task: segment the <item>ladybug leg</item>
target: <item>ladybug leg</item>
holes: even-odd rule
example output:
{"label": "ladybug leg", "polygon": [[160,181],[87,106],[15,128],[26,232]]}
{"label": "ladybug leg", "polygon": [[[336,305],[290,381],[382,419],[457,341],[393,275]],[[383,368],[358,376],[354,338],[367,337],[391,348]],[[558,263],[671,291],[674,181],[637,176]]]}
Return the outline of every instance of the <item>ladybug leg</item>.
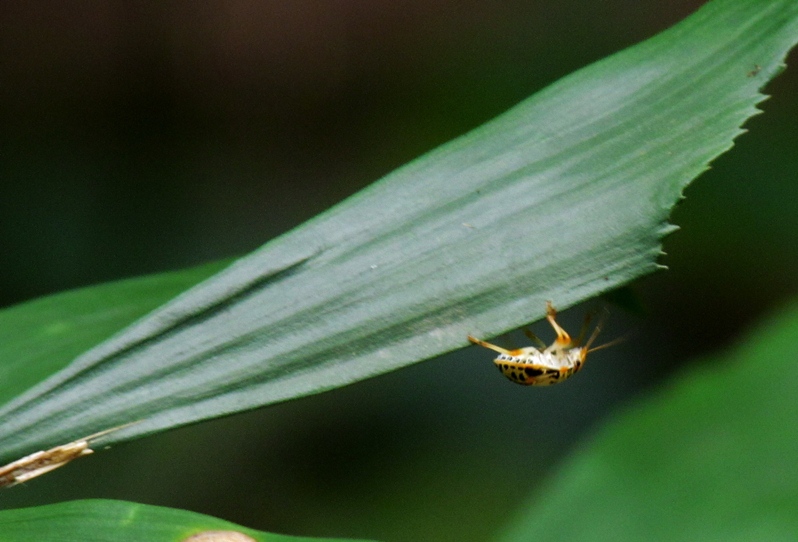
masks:
{"label": "ladybug leg", "polygon": [[557,338],[555,342],[552,346],[556,346],[556,348],[567,348],[573,345],[570,335],[555,321],[557,311],[552,305],[550,301],[547,301],[547,313],[546,318],[557,334]]}
{"label": "ladybug leg", "polygon": [[506,355],[511,355],[511,352],[508,350],[493,344],[476,338],[468,334],[468,340],[473,343]]}
{"label": "ladybug leg", "polygon": [[545,350],[547,347],[546,343],[544,342],[538,337],[528,328],[524,328],[523,332],[526,336],[536,344],[541,350]]}
{"label": "ladybug leg", "polygon": [[584,341],[588,331],[590,324],[597,313],[593,310],[586,314],[581,328],[578,337],[575,339],[573,344],[576,346],[582,345]]}
{"label": "ladybug leg", "polygon": [[594,342],[599,333],[602,328],[604,318],[602,318],[600,322],[597,324],[596,328],[588,341],[584,347],[586,352],[587,353],[595,351],[619,344],[624,341],[627,337],[622,336],[612,340],[607,343],[591,348],[592,343]]}

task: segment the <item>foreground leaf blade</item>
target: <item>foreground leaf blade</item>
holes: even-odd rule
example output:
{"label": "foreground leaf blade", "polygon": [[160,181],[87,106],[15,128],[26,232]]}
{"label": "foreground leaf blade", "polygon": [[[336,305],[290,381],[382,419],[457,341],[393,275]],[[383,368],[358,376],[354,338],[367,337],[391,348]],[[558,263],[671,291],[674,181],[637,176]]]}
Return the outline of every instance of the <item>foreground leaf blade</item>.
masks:
{"label": "foreground leaf blade", "polygon": [[798,532],[798,473],[790,463],[798,454],[798,406],[793,388],[798,377],[798,305],[789,312],[771,321],[737,349],[686,374],[668,388],[610,422],[552,481],[552,491],[539,495],[515,525],[501,538],[501,542],[539,541],[682,540],[768,541],[793,540]]}
{"label": "foreground leaf blade", "polygon": [[66,369],[0,408],[3,425],[0,454],[8,458],[135,420],[144,421],[106,437],[112,442],[330,389],[389,371],[466,345],[466,334],[488,337],[542,316],[547,298],[563,308],[656,270],[661,237],[673,228],[665,222],[683,187],[731,144],[763,96],[758,89],[781,69],[784,56],[798,38],[798,3],[791,0],[716,0],[670,31],[565,78],[490,123],[418,159],[312,221],[274,241],[79,358]]}
{"label": "foreground leaf blade", "polygon": [[[186,511],[122,501],[102,500],[83,500],[30,508],[0,511],[0,530],[3,542],[83,542],[89,540],[97,542],[181,542],[192,536],[209,531],[224,531],[238,533],[258,542],[344,542],[343,539],[312,538],[288,536],[252,530],[209,516]],[[217,540],[209,539],[201,542],[228,542],[222,539]],[[233,538],[229,542],[239,542]]]}

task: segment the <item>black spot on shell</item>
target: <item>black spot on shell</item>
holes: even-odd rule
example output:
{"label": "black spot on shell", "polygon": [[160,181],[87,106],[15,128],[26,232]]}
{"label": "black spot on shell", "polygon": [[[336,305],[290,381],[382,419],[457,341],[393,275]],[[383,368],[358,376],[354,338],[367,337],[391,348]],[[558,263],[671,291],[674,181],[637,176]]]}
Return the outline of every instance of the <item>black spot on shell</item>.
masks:
{"label": "black spot on shell", "polygon": [[526,366],[524,370],[525,374],[530,377],[534,377],[539,376],[545,374],[545,370],[530,366]]}

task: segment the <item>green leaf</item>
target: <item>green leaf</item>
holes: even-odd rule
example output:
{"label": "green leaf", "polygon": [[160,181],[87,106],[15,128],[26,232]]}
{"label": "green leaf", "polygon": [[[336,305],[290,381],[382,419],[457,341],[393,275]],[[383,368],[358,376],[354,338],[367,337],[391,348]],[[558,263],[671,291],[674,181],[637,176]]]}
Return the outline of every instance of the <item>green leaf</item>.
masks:
{"label": "green leaf", "polygon": [[576,541],[655,540],[793,541],[798,531],[798,472],[792,463],[798,455],[798,402],[795,397],[795,383],[798,379],[798,306],[768,323],[736,349],[689,372],[656,395],[628,409],[599,432],[551,482],[551,490],[535,497],[522,518],[501,538],[502,542],[562,540]]}
{"label": "green leaf", "polygon": [[244,542],[248,538],[260,542],[323,542],[343,539],[312,538],[288,536],[252,530],[212,517],[191,512],[122,501],[102,500],[83,500],[30,508],[0,511],[0,530],[3,542],[105,542],[182,542],[192,536],[208,531],[230,531],[246,537],[194,539],[197,542]]}
{"label": "green leaf", "polygon": [[41,380],[64,367],[80,353],[104,340],[181,292],[221,270],[228,262],[217,262],[190,269],[125,280],[61,293],[39,299],[0,311],[0,403],[7,401]]}
{"label": "green leaf", "polygon": [[798,4],[793,0],[715,0],[669,31],[562,79],[488,124],[420,158],[292,232],[277,239],[78,358],[65,369],[12,400],[0,409],[3,426],[0,455],[10,457],[135,420],[143,421],[105,437],[113,442],[342,386],[465,346],[468,332],[485,338],[542,317],[547,298],[562,308],[617,287],[656,269],[661,237],[673,229],[666,217],[686,184],[729,147],[764,96],[758,90],[783,67],[783,58],[798,36]]}

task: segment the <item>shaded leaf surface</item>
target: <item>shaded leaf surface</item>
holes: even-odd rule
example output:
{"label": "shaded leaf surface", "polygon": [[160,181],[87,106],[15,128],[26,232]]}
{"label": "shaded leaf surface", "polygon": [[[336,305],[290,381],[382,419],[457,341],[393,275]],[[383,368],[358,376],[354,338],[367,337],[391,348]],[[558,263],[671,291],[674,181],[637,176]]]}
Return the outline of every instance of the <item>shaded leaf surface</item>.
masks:
{"label": "shaded leaf surface", "polygon": [[75,360],[69,367],[7,403],[1,410],[0,457],[16,456],[134,420],[145,420],[105,438],[111,442],[330,389],[389,371],[466,345],[466,333],[489,337],[541,317],[548,298],[563,308],[656,270],[661,237],[673,228],[665,222],[683,187],[731,144],[763,95],[758,91],[780,68],[798,33],[798,4],[792,0],[716,0],[667,32],[564,78],[486,125],[418,159],[308,223],[275,240]]}
{"label": "shaded leaf surface", "polygon": [[798,455],[798,405],[794,389],[798,376],[798,306],[772,321],[735,350],[688,373],[661,392],[613,420],[552,480],[552,490],[536,497],[520,521],[501,538],[501,542],[562,540],[577,541],[654,540],[793,541],[798,531],[798,471],[791,464]]}

